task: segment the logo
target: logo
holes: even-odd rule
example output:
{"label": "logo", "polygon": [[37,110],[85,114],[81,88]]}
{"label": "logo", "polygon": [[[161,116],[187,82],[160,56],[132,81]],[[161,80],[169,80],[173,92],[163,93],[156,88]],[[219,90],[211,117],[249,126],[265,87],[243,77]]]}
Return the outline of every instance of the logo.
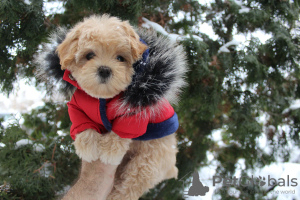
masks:
{"label": "logo", "polygon": [[184,192],[188,192],[184,195],[191,196],[205,196],[205,194],[209,191],[209,187],[203,185],[203,184],[200,180],[199,175],[197,171],[196,170],[193,174],[193,177],[192,184],[189,189],[190,190]]}
{"label": "logo", "polygon": [[239,178],[235,177],[237,176],[231,177],[230,177],[213,176],[213,186],[215,186],[220,183],[221,185],[226,187],[231,186],[256,186],[254,185],[260,186],[260,187],[265,185],[270,187],[279,186],[279,187],[284,186],[290,186],[294,187],[298,186],[297,179],[298,178],[291,178],[288,174],[286,178],[280,178],[277,180],[269,175],[268,176],[267,178],[259,176],[260,177],[255,177],[252,175],[251,177],[247,176],[243,176]]}
{"label": "logo", "polygon": [[[264,177],[260,176],[256,177],[252,175],[250,176],[242,176],[238,178],[236,176],[230,177],[216,175],[212,177],[212,187],[218,186],[225,189],[224,191],[231,187],[251,187],[255,186],[262,187],[264,186],[269,188],[280,187],[294,187],[298,186],[298,182],[297,178],[290,177],[289,175],[277,179],[270,176]],[[187,191],[184,191],[184,197],[191,196],[205,196],[210,190],[210,188],[202,183],[199,176],[199,172],[195,171],[192,176],[192,181],[189,182],[190,185]],[[295,190],[289,190],[285,191],[273,191],[273,193],[290,194],[294,194]],[[183,183],[184,188],[187,187],[182,179],[188,175],[189,175],[193,172],[190,172],[180,179]]]}

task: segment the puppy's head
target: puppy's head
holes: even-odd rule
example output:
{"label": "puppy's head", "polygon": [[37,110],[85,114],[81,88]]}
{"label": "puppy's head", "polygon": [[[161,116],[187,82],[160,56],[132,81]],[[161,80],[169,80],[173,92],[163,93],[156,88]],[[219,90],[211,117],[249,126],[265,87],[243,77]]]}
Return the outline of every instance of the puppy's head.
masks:
{"label": "puppy's head", "polygon": [[77,24],[66,36],[65,40],[58,46],[57,51],[60,58],[60,63],[63,70],[68,69],[79,85],[87,94],[96,98],[110,98],[125,90],[131,82],[134,72],[132,64],[139,59],[147,48],[147,46],[140,42],[139,37],[127,21],[122,21],[115,17],[109,17],[107,14],[102,16],[93,16]]}

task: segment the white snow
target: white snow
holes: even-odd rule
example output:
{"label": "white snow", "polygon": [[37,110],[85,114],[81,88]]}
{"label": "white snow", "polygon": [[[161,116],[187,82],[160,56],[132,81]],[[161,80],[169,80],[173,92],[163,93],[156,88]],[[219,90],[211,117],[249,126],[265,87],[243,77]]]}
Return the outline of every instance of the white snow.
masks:
{"label": "white snow", "polygon": [[[166,36],[172,41],[176,42],[184,40],[186,38],[190,38],[190,36],[188,35],[181,35],[172,33],[168,33],[162,26],[143,17],[142,20],[145,22],[142,25],[142,27],[148,29],[152,28],[156,31]],[[196,35],[192,35],[193,38],[199,41],[203,41],[201,40],[203,39]]]}
{"label": "white snow", "polygon": [[214,131],[213,129],[211,136],[210,134],[209,138],[216,143],[219,147],[223,147],[228,146],[223,142],[222,137],[222,135],[223,129],[215,129]]}
{"label": "white snow", "polygon": [[59,136],[67,136],[69,134],[62,132],[64,131],[58,130],[57,133]]}
{"label": "white snow", "polygon": [[[17,149],[25,145],[32,145],[33,143],[31,140],[27,139],[22,139],[18,141],[17,141],[15,145],[16,146],[16,150]],[[33,149],[37,152],[41,152],[45,150],[45,147],[41,144],[34,144],[33,147]]]}
{"label": "white snow", "polygon": [[41,152],[45,150],[45,147],[41,144],[35,144],[34,143],[33,148],[36,152]]}
{"label": "white snow", "polygon": [[16,142],[16,148],[18,148],[25,145],[32,144],[34,143],[30,140],[28,139],[22,139]]}
{"label": "white snow", "polygon": [[216,40],[220,37],[213,31],[212,25],[208,24],[210,23],[203,22],[205,23],[199,23],[199,28],[200,26],[199,30],[200,32],[205,34],[211,38],[212,40]]}
{"label": "white snow", "polygon": [[228,42],[222,46],[220,48],[218,51],[218,53],[223,53],[221,52],[226,53],[230,53],[230,50],[228,48],[231,46],[238,46],[241,42],[236,40],[236,39],[231,40],[233,41]]}
{"label": "white snow", "polygon": [[251,9],[243,5],[243,1],[241,0],[234,0],[235,3],[241,7],[241,9],[239,9],[239,13],[246,13],[250,12]]}
{"label": "white snow", "polygon": [[251,9],[247,7],[242,6],[242,7],[239,11],[239,13],[246,13],[250,12]]}
{"label": "white snow", "polygon": [[226,53],[230,53],[230,50],[226,47],[228,46],[223,45],[223,47],[222,45],[218,51],[218,53],[222,53],[220,52]]}
{"label": "white snow", "polygon": [[164,35],[168,35],[169,33],[166,31],[165,30],[162,26],[156,23],[151,21],[146,18],[143,17],[142,19],[145,23],[142,24],[142,27],[146,28],[150,28],[151,27],[158,32],[159,32]]}
{"label": "white snow", "polygon": [[235,3],[240,6],[243,6],[243,1],[241,0],[234,0]]}
{"label": "white snow", "polygon": [[46,16],[52,15],[57,13],[57,14],[66,12],[65,11],[64,5],[64,1],[61,1],[55,0],[53,1],[49,1],[51,2],[46,1],[42,2],[44,3],[44,9],[43,7]]}
{"label": "white snow", "polygon": [[44,104],[43,98],[46,93],[45,91],[42,92],[37,90],[35,86],[35,79],[28,80],[22,79],[18,79],[16,83],[14,83],[14,90],[8,97],[2,93],[0,93],[0,114],[15,114],[20,112],[23,113],[27,112],[37,107],[45,105]]}
{"label": "white snow", "polygon": [[268,140],[266,135],[267,134],[263,133],[257,138],[256,139],[257,147],[258,147],[263,150],[266,154],[270,155],[272,153],[272,149],[271,148],[268,144]]}
{"label": "white snow", "polygon": [[269,131],[271,131],[275,132],[276,131],[276,127],[274,125],[270,125],[267,127]]}
{"label": "white snow", "polygon": [[[264,31],[260,29],[255,30],[253,33],[247,35],[252,35],[254,37],[258,38],[263,44],[268,40],[271,38],[272,38],[272,34],[268,33],[267,33]],[[247,39],[250,40],[250,39],[251,38]]]}
{"label": "white snow", "polygon": [[29,0],[24,0],[24,3],[28,5],[32,4],[31,3],[31,1]]}
{"label": "white snow", "polygon": [[201,5],[205,5],[203,4],[210,6],[210,4],[215,2],[215,0],[198,0],[198,1]]}
{"label": "white snow", "polygon": [[293,101],[290,107],[291,110],[296,110],[300,108],[300,99],[297,99]]}
{"label": "white snow", "polygon": [[291,103],[290,107],[285,109],[282,113],[282,114],[286,114],[287,113],[291,110],[295,110],[300,108],[300,99],[295,99],[297,100],[293,100]]}

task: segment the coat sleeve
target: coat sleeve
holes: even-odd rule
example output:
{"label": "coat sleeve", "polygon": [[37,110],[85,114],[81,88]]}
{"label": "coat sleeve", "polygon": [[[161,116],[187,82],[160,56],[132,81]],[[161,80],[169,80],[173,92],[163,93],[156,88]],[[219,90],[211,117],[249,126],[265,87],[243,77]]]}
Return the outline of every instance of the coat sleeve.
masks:
{"label": "coat sleeve", "polygon": [[67,103],[68,107],[69,116],[72,123],[70,131],[70,134],[73,140],[75,140],[77,134],[81,133],[82,132],[87,129],[93,129],[99,133],[101,133],[101,126],[90,119],[80,107],[77,103],[76,98],[73,94],[72,100],[71,101]]}
{"label": "coat sleeve", "polygon": [[117,117],[113,122],[112,127],[112,131],[119,135],[122,138],[128,138],[133,139],[131,138],[136,138],[146,133],[147,129],[147,126],[149,122],[149,117],[144,115],[141,113],[137,113],[137,114],[126,116]]}

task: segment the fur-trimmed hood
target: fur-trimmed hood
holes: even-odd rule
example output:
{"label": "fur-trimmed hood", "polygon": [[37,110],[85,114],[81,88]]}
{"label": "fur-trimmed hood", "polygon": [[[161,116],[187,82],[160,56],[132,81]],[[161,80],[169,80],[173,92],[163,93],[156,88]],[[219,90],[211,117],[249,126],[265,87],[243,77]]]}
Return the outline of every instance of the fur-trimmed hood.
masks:
{"label": "fur-trimmed hood", "polygon": [[[142,41],[147,44],[148,48],[144,53],[142,58],[133,65],[135,72],[132,82],[124,92],[124,94],[119,104],[120,110],[129,108],[132,109],[142,110],[147,107],[157,107],[161,101],[167,100],[172,104],[176,103],[181,89],[185,85],[184,76],[187,66],[185,54],[182,46],[172,42],[165,37],[161,36],[157,36],[156,32],[143,30],[141,31],[137,31]],[[61,68],[59,57],[55,52],[58,45],[64,40],[65,36],[68,31],[66,29],[60,28],[50,36],[49,43],[44,44],[41,52],[36,55],[35,60],[37,68],[37,73],[39,78],[44,81],[50,90],[59,85],[59,89],[67,96],[72,95],[76,88],[72,85],[62,79],[64,72]]]}

